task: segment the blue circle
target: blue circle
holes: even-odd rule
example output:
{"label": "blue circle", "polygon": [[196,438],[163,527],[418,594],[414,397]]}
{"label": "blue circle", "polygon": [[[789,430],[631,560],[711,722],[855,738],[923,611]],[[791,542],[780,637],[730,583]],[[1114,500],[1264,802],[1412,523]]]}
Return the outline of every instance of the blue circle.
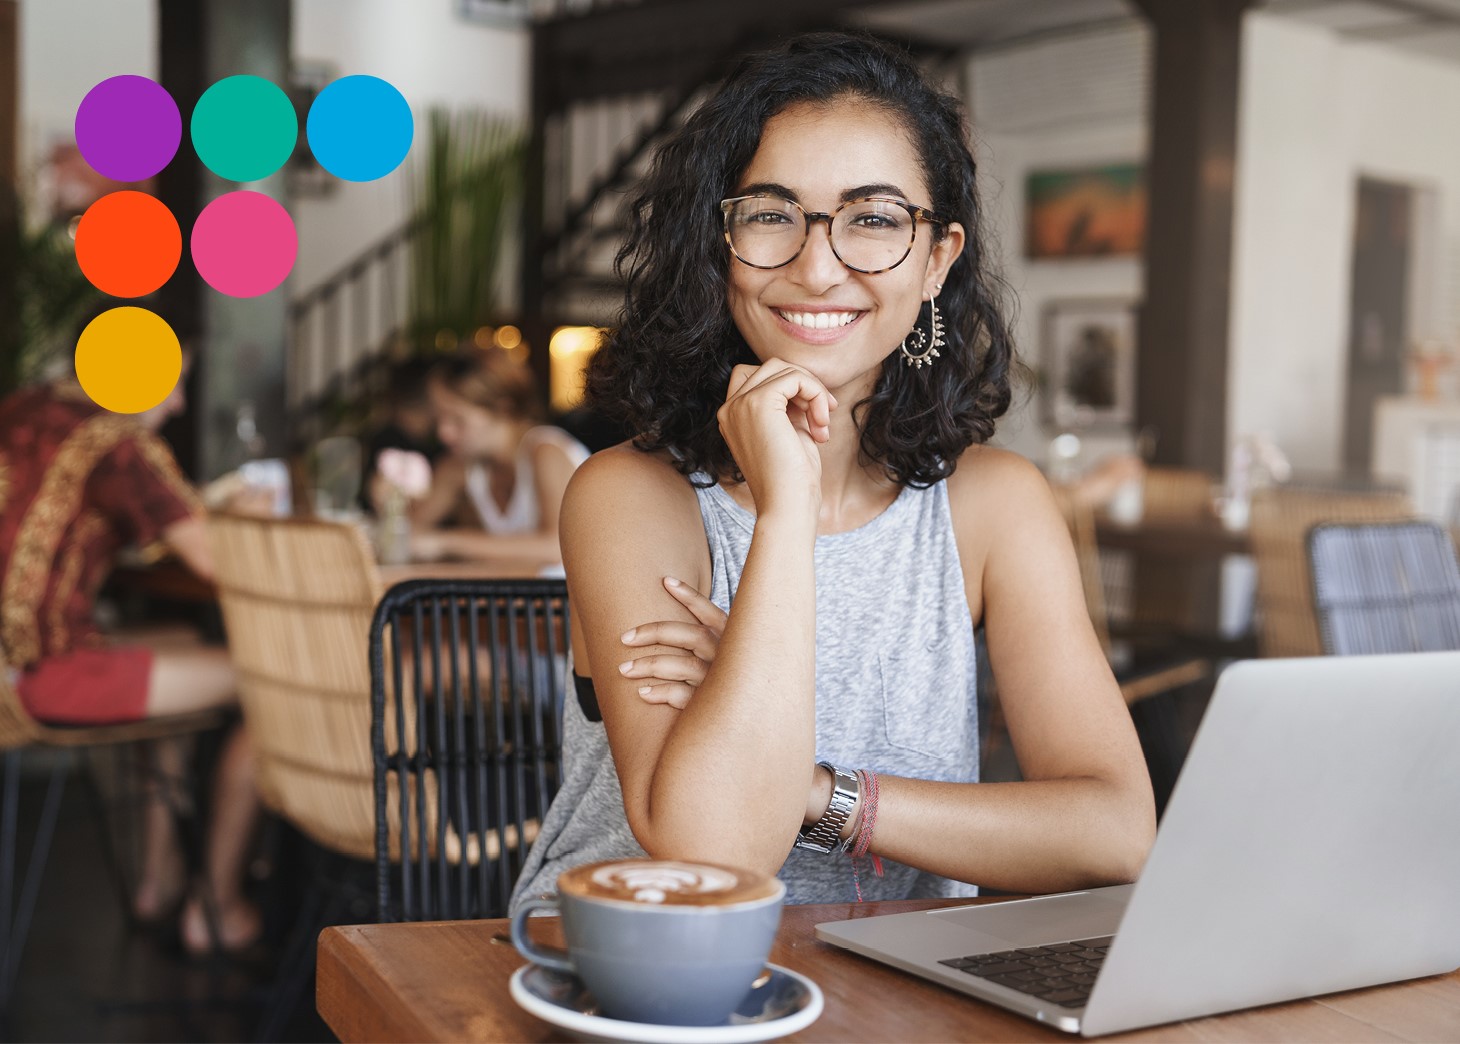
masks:
{"label": "blue circle", "polygon": [[332,175],[348,181],[363,182],[376,180],[394,171],[405,159],[413,139],[413,119],[409,105],[397,89],[389,83],[374,76],[354,75],[334,81],[322,90],[311,105],[306,124],[307,140],[316,160]]}

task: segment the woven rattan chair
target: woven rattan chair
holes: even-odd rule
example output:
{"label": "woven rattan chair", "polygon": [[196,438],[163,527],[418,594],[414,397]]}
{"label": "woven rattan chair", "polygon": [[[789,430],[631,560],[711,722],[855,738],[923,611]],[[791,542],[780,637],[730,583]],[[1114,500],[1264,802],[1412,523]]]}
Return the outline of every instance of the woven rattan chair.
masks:
{"label": "woven rattan chair", "polygon": [[370,741],[370,681],[367,652],[371,618],[383,587],[364,533],[351,524],[302,519],[272,519],[221,514],[210,517],[209,530],[228,645],[239,677],[240,699],[256,760],[261,801],[311,842],[309,887],[280,960],[258,1038],[277,1039],[312,975],[316,934],[332,922],[368,920],[372,912],[370,870],[376,842]]}
{"label": "woven rattan chair", "polygon": [[273,519],[225,515],[211,517],[209,530],[228,645],[239,679],[241,703],[256,759],[261,799],[318,846],[356,860],[373,859],[375,834],[371,754],[369,746],[370,685],[367,648],[371,617],[383,588],[365,534],[350,524],[300,519]]}
{"label": "woven rattan chair", "polygon": [[1419,519],[1401,522],[1356,524],[1325,523],[1314,527],[1308,535],[1308,552],[1313,575],[1314,602],[1325,652],[1340,655],[1460,650],[1460,567],[1450,535],[1437,523]]}
{"label": "woven rattan chair", "polygon": [[377,904],[380,920],[437,920],[504,916],[516,877],[561,779],[561,710],[565,692],[568,631],[566,583],[561,580],[413,580],[394,586],[381,601],[371,630],[372,742],[375,763]]}
{"label": "woven rattan chair", "polygon": [[1413,515],[1408,498],[1402,493],[1387,491],[1366,492],[1280,487],[1263,488],[1253,496],[1249,535],[1257,568],[1257,596],[1259,648],[1264,657],[1317,656],[1324,652],[1314,608],[1311,570],[1305,544],[1309,530],[1320,523],[1393,521]]}
{"label": "woven rattan chair", "polygon": [[[73,750],[85,755],[99,748],[128,746],[142,742],[194,735],[222,726],[226,712],[217,710],[110,725],[78,727],[48,725],[33,718],[23,705],[6,663],[0,658],[0,750],[3,754],[3,794],[0,798],[0,1011],[8,1006],[39,892],[71,762],[65,759],[54,759],[23,880],[17,882],[16,873],[19,860],[19,793],[21,762],[25,749],[46,748]],[[187,814],[187,803],[177,798],[177,780],[154,781],[168,800],[193,863],[198,860],[200,839],[194,822]],[[112,829],[101,811],[101,802],[90,776],[86,776],[98,816],[104,855],[114,871],[124,909],[130,901],[121,854],[114,849]]]}

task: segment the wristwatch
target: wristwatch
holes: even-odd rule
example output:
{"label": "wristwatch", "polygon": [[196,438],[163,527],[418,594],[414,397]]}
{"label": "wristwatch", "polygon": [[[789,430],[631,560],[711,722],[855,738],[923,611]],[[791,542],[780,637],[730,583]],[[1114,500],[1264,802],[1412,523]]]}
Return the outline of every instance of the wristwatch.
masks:
{"label": "wristwatch", "polygon": [[822,761],[817,766],[827,769],[833,776],[833,790],[827,808],[816,822],[802,827],[794,846],[826,854],[841,845],[840,833],[855,810],[860,794],[860,780],[856,773],[837,768],[828,762]]}

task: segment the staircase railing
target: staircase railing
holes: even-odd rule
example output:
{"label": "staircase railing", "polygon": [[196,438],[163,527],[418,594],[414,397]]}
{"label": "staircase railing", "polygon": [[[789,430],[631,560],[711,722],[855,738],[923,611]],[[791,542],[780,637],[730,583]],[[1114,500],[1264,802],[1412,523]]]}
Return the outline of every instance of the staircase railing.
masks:
{"label": "staircase railing", "polygon": [[420,224],[412,219],[375,242],[290,306],[289,433],[294,446],[305,445],[338,424],[340,413],[372,391],[372,377],[411,350],[404,336],[408,304],[410,248]]}

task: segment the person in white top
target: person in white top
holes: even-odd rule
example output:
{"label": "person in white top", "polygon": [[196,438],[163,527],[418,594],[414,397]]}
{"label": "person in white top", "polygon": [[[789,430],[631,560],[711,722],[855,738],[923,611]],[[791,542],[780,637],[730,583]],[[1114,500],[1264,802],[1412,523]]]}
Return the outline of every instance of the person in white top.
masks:
{"label": "person in white top", "polygon": [[[562,429],[541,424],[539,402],[531,371],[501,352],[470,350],[442,361],[431,370],[427,385],[440,440],[449,453],[436,466],[430,492],[412,507],[411,556],[417,560],[508,558],[535,560],[546,567],[560,562],[558,519],[563,493],[574,470],[589,456],[588,449]],[[448,526],[463,498],[469,502],[481,528]]]}

